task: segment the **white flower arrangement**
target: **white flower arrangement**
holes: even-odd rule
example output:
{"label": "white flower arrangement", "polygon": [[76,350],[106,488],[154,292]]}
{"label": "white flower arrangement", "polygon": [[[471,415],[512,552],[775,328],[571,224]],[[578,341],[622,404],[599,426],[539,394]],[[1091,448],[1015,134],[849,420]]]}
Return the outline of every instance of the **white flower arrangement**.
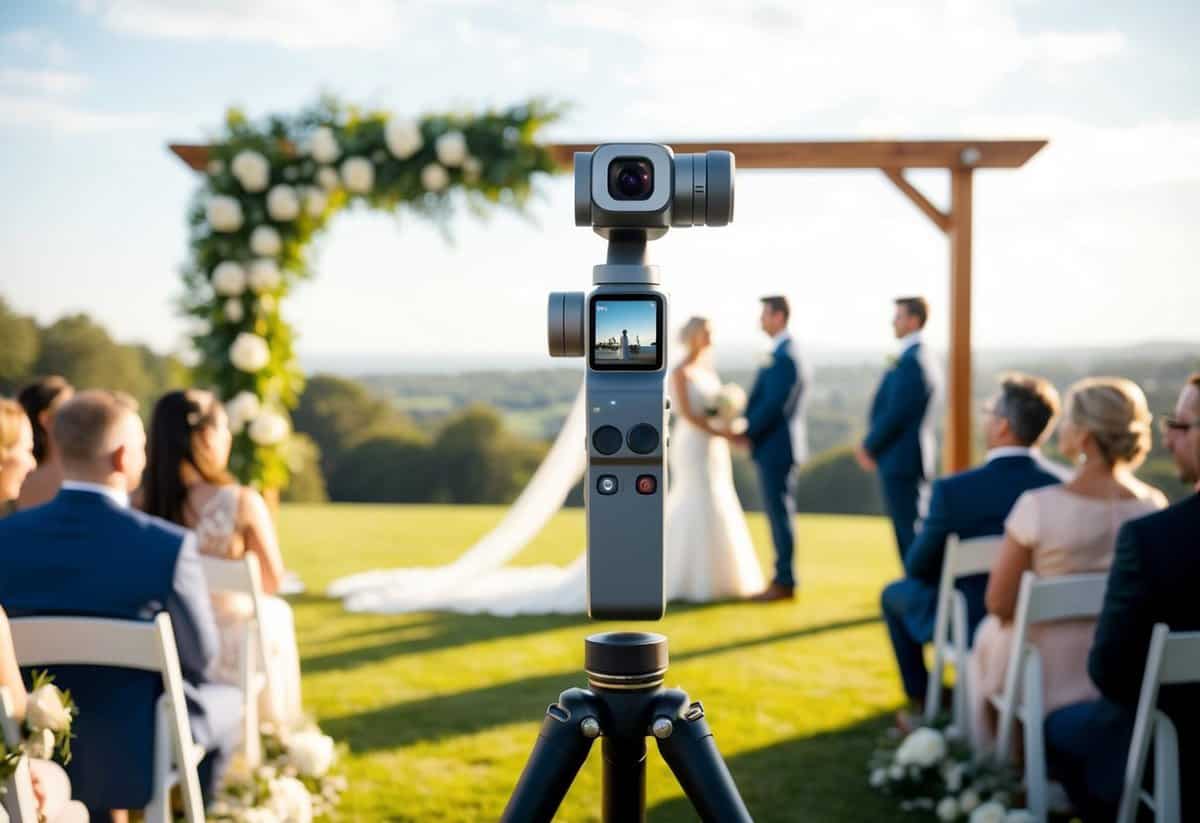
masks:
{"label": "white flower arrangement", "polygon": [[257,307],[260,314],[270,313],[275,310],[276,304],[274,296],[270,294],[262,294],[257,299]]}
{"label": "white flower arrangement", "polygon": [[300,202],[295,188],[287,184],[278,184],[270,189],[267,198],[267,211],[272,220],[279,222],[287,222],[295,219],[300,214]]}
{"label": "white flower arrangement", "polygon": [[347,157],[341,166],[341,178],[347,190],[353,193],[362,194],[369,193],[374,183],[374,167],[366,157]]}
{"label": "white flower arrangement", "polygon": [[235,198],[224,195],[211,196],[206,205],[206,219],[213,231],[220,233],[230,233],[238,231],[243,223],[243,215],[240,202]]}
{"label": "white flower arrangement", "polygon": [[319,185],[327,192],[333,192],[339,188],[341,181],[337,171],[333,168],[328,166],[323,166],[316,172],[316,179]]}
{"label": "white flower arrangement", "polygon": [[261,257],[273,257],[279,254],[282,249],[282,240],[278,231],[270,226],[263,225],[255,228],[251,234],[249,243],[252,252]]}
{"label": "white flower arrangement", "polygon": [[469,183],[477,183],[481,178],[483,167],[482,162],[477,158],[473,156],[469,156],[463,161],[462,165],[464,180]]}
{"label": "white flower arrangement", "polygon": [[289,436],[290,426],[285,416],[272,411],[263,411],[249,423],[248,434],[253,442],[261,446],[273,446],[282,442]]}
{"label": "white flower arrangement", "polygon": [[450,131],[439,136],[435,143],[435,149],[439,162],[443,165],[449,167],[457,167],[462,165],[468,155],[468,148],[465,136],[460,131]]}
{"label": "white flower arrangement", "polygon": [[923,727],[915,730],[905,739],[897,751],[895,758],[896,762],[902,766],[916,766],[920,768],[928,768],[940,763],[947,753],[946,743],[942,734],[933,728]]}
{"label": "white flower arrangement", "polygon": [[308,147],[310,156],[317,162],[323,164],[330,164],[334,162],[340,157],[341,151],[335,134],[332,129],[325,125],[316,129],[311,136]]}
{"label": "white flower arrangement", "polygon": [[421,181],[422,185],[427,191],[434,192],[441,192],[449,185],[450,179],[449,174],[445,167],[437,163],[429,163],[421,171]]}
{"label": "white flower arrangement", "polygon": [[[209,819],[232,823],[276,821],[280,823],[304,823],[332,817],[348,784],[344,777],[332,771],[336,755],[332,740],[315,728],[279,733],[268,723],[261,726],[264,762],[256,769],[252,769],[240,753],[234,755],[227,770],[220,796],[210,808]],[[313,764],[322,767],[318,776],[297,769],[294,749],[320,755]]]}
{"label": "white flower arrangement", "polygon": [[243,150],[234,156],[230,168],[232,174],[238,181],[245,191],[255,193],[265,191],[270,182],[270,165],[266,157],[257,151],[249,150]]}
{"label": "white flower arrangement", "polygon": [[232,261],[222,261],[212,271],[211,280],[214,291],[219,295],[225,297],[235,297],[241,295],[246,287],[246,271],[239,263]]}
{"label": "white flower arrangement", "polygon": [[320,188],[310,186],[304,189],[302,198],[305,212],[310,218],[318,218],[323,215],[328,205],[328,198]]}
{"label": "white flower arrangement", "polygon": [[313,818],[312,799],[305,785],[294,777],[283,776],[272,780],[269,785],[270,806],[281,823],[311,823]]}
{"label": "white flower arrangement", "polygon": [[28,696],[25,721],[22,725],[23,740],[10,751],[0,740],[0,795],[3,795],[3,785],[15,770],[22,755],[38,759],[52,759],[56,757],[64,764],[71,762],[71,750],[72,726],[78,711],[69,692],[60,691],[53,683],[53,679],[46,671],[33,673],[33,688]]}
{"label": "white flower arrangement", "polygon": [[333,739],[317,730],[310,730],[290,735],[285,744],[288,761],[302,776],[318,778],[323,777],[333,765],[335,758],[335,748]]}
{"label": "white flower arrangement", "polygon": [[258,416],[261,410],[261,404],[257,395],[248,391],[242,391],[226,402],[225,407],[229,420],[230,430],[235,434],[241,433],[249,422]]}
{"label": "white flower arrangement", "polygon": [[384,137],[387,148],[397,159],[404,160],[414,155],[424,144],[422,133],[417,122],[407,118],[392,118],[386,123],[384,131]]}
{"label": "white flower arrangement", "polygon": [[261,336],[248,332],[240,332],[230,347],[229,354],[231,362],[238,370],[249,373],[256,373],[266,367],[270,360],[270,351],[267,343]]}
{"label": "white flower arrangement", "polygon": [[237,298],[229,298],[223,305],[222,312],[227,321],[234,324],[240,323],[244,318],[245,313],[243,304],[241,300]]}
{"label": "white flower arrangement", "polygon": [[282,276],[275,261],[268,258],[261,258],[252,262],[247,273],[247,283],[252,291],[258,294],[275,290],[281,285]]}
{"label": "white flower arrangement", "polygon": [[747,395],[740,385],[734,383],[730,383],[721,387],[715,398],[715,416],[720,420],[726,423],[730,423],[742,416],[747,404]]}

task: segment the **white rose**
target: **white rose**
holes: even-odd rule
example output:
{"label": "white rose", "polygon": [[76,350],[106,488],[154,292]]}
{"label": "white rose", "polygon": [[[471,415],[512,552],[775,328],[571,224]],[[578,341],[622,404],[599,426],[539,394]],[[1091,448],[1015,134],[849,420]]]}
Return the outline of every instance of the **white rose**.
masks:
{"label": "white rose", "polygon": [[876,768],[871,773],[869,777],[869,785],[874,788],[881,788],[887,781],[887,774],[883,768]]}
{"label": "white rose", "polygon": [[248,433],[252,441],[261,446],[271,446],[282,442],[289,434],[290,426],[286,418],[276,412],[264,411],[256,417],[249,424]]}
{"label": "white rose", "polygon": [[241,228],[243,221],[243,215],[240,202],[235,198],[224,195],[216,195],[209,199],[206,206],[206,219],[214,231],[224,233],[234,232]]}
{"label": "white rose", "polygon": [[1034,823],[1035,819],[1032,813],[1025,809],[1017,809],[1006,812],[1005,823]]}
{"label": "white rose", "polygon": [[209,161],[206,167],[206,170],[209,175],[215,177],[223,173],[224,169],[224,163],[218,159],[214,159]]}
{"label": "white rose", "polygon": [[322,126],[315,130],[310,140],[309,147],[309,152],[313,159],[319,163],[326,164],[335,162],[341,153],[336,136],[331,128]]}
{"label": "white rose", "polygon": [[716,409],[718,418],[726,422],[730,422],[740,417],[746,408],[747,400],[746,393],[739,385],[731,383],[722,387],[716,396]]}
{"label": "white rose", "polygon": [[293,220],[299,215],[300,209],[299,198],[294,187],[286,184],[280,184],[271,188],[267,197],[267,210],[272,220],[281,222]]}
{"label": "white rose", "polygon": [[318,188],[312,187],[306,187],[304,194],[304,208],[309,217],[318,218],[324,214],[328,203],[328,199],[324,193]]}
{"label": "white rose", "polygon": [[461,132],[452,131],[441,135],[436,139],[435,148],[438,159],[443,165],[451,167],[461,166],[468,155],[468,149],[465,137]]}
{"label": "white rose", "polygon": [[903,767],[897,764],[893,764],[889,768],[887,773],[889,778],[893,781],[899,781],[904,779],[905,775],[905,771]]}
{"label": "white rose", "polygon": [[300,781],[293,777],[282,777],[272,781],[269,785],[270,807],[282,823],[311,823],[313,815],[311,798],[307,789]]}
{"label": "white rose", "polygon": [[260,336],[247,332],[240,332],[230,347],[230,358],[233,365],[240,370],[249,373],[256,373],[265,367],[270,361],[270,352],[267,342]]}
{"label": "white rose", "polygon": [[255,260],[250,266],[247,277],[248,286],[256,293],[268,292],[279,287],[282,278],[278,267],[274,260],[263,258]]}
{"label": "white rose", "polygon": [[462,167],[465,180],[472,183],[476,182],[480,179],[483,167],[481,161],[477,158],[473,156],[468,156],[463,162]]}
{"label": "white rose", "polygon": [[273,227],[264,225],[254,229],[250,238],[250,247],[255,254],[264,257],[274,257],[282,250],[282,241],[279,232]]}
{"label": "white rose", "polygon": [[980,806],[981,799],[978,794],[974,789],[968,789],[959,796],[959,802],[963,812],[969,814]]}
{"label": "white rose", "polygon": [[960,812],[958,801],[953,797],[947,796],[940,801],[936,808],[936,814],[940,820],[949,823],[957,819]]}
{"label": "white rose", "polygon": [[423,168],[421,174],[421,183],[426,190],[433,192],[439,192],[443,190],[448,186],[450,180],[448,171],[442,166],[436,163],[430,163]]}
{"label": "white rose", "polygon": [[248,422],[257,417],[262,409],[258,396],[249,391],[242,391],[226,403],[226,410],[229,420],[230,430],[235,434],[241,433]]}
{"label": "white rose", "polygon": [[211,277],[213,287],[217,294],[227,297],[234,297],[240,295],[246,288],[246,274],[244,268],[238,263],[231,261],[223,261],[214,268]]}
{"label": "white rose", "polygon": [[51,683],[46,683],[30,694],[27,702],[26,715],[26,722],[29,728],[34,731],[49,730],[53,732],[61,732],[70,727],[71,715],[65,705],[61,691]]}
{"label": "white rose", "polygon": [[319,169],[316,174],[316,179],[320,186],[327,192],[331,192],[335,190],[340,186],[341,180],[336,170],[331,167],[325,166]]}
{"label": "white rose", "polygon": [[234,157],[231,163],[231,172],[245,190],[249,192],[260,192],[265,190],[269,184],[270,174],[270,165],[266,158],[259,152],[250,150],[243,150]]}
{"label": "white rose", "polygon": [[963,770],[960,765],[956,765],[949,768],[945,774],[945,780],[948,791],[957,792],[962,788],[963,776]]}
{"label": "white rose", "polygon": [[994,802],[990,802],[979,806],[970,812],[969,823],[1005,823],[1006,816],[1006,812],[1004,808],[1001,804]]}
{"label": "white rose", "polygon": [[368,159],[361,157],[349,157],[341,164],[341,178],[347,190],[355,193],[364,194],[370,192],[374,182],[374,167]]}
{"label": "white rose", "polygon": [[244,319],[244,307],[242,301],[237,298],[230,298],[223,304],[223,314],[227,321],[234,324],[239,323]]}
{"label": "white rose", "polygon": [[50,729],[44,728],[36,731],[27,737],[25,744],[28,756],[34,759],[50,760],[53,756],[55,745],[55,735]]}
{"label": "white rose", "polygon": [[326,774],[333,764],[335,755],[334,742],[332,738],[317,731],[304,731],[292,735],[287,739],[286,748],[288,760],[302,776],[318,778]]}
{"label": "white rose", "polygon": [[926,727],[922,727],[912,732],[902,743],[896,753],[897,762],[903,765],[915,765],[921,767],[929,767],[937,764],[946,754],[946,745],[943,736],[936,730]]}
{"label": "white rose", "polygon": [[389,151],[396,157],[401,160],[409,158],[423,146],[423,138],[418,124],[414,120],[403,118],[393,118],[386,124],[384,133],[385,141]]}

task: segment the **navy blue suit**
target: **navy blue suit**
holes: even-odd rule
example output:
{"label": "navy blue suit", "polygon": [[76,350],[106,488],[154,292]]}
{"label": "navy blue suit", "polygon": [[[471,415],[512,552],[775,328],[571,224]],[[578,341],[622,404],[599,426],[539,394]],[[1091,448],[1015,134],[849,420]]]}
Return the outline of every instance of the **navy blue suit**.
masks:
{"label": "navy blue suit", "polygon": [[[191,534],[180,527],[132,510],[103,495],[89,491],[63,490],[49,503],[0,520],[0,604],[13,617],[48,615],[98,617],[146,621],[165,609],[171,617],[181,665],[194,739],[210,753],[200,768],[205,797],[210,800],[239,736],[242,698],[237,688],[207,682],[206,672],[218,652],[218,636],[209,595]],[[155,703],[162,690],[160,674],[123,669],[82,666],[53,667],[58,686],[70,690],[79,708],[69,772],[75,797],[87,805],[94,819],[109,809],[141,808],[150,800]]]}
{"label": "navy blue suit", "polygon": [[[905,577],[888,585],[882,592],[882,607],[906,692],[910,699],[922,700],[928,687],[928,676],[922,652],[923,644],[931,642],[936,615],[937,599],[947,537],[953,533],[964,539],[1003,534],[1006,517],[1022,493],[1059,482],[1059,478],[1029,456],[997,456],[981,467],[936,480],[932,487],[930,509],[905,558]],[[988,575],[977,575],[960,580],[957,589],[963,593],[966,603],[970,637],[986,613],[984,598]]]}
{"label": "navy blue suit", "polygon": [[883,377],[872,401],[868,433],[862,445],[877,463],[884,503],[891,518],[902,562],[914,536],[921,485],[934,477],[936,448],[932,410],[933,397],[941,381],[923,344],[918,342],[907,348]]}
{"label": "navy blue suit", "polygon": [[789,339],[777,344],[771,355],[770,363],[759,370],[748,399],[745,415],[747,422],[746,435],[752,444],[752,457],[758,469],[766,513],[770,524],[776,557],[774,583],[790,587],[795,585],[793,568],[794,538],[792,521],[794,513],[790,485],[792,469],[797,457],[794,453],[790,424],[799,407],[804,388],[802,372],[793,357]]}
{"label": "navy blue suit", "polygon": [[[1089,659],[1089,676],[1102,694],[1102,699],[1064,707],[1048,716],[1045,723],[1048,765],[1052,776],[1061,781],[1085,822],[1113,819],[1120,794],[1153,624],[1165,622],[1172,631],[1200,631],[1200,495],[1192,495],[1167,509],[1126,523],[1119,532],[1103,605]],[[1162,687],[1158,706],[1174,721],[1179,739],[1183,821],[1200,819],[1200,792],[1188,778],[1200,773],[1200,685]]]}

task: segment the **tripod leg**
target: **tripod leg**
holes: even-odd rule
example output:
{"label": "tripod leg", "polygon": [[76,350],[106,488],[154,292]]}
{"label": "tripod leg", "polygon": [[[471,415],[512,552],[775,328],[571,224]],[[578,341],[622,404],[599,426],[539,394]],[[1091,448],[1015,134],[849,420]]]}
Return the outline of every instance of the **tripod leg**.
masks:
{"label": "tripod leg", "polygon": [[[561,693],[558,703],[548,708],[538,739],[501,818],[501,823],[550,823],[588,754],[594,738],[599,734],[600,704],[590,692],[575,688]],[[594,723],[583,724],[584,718],[591,718]]]}
{"label": "tripod leg", "polygon": [[644,737],[620,738],[606,736],[602,742],[603,762],[603,787],[602,820],[606,823],[645,823],[646,760],[646,747]]}
{"label": "tripod leg", "polygon": [[[660,752],[701,819],[707,823],[752,823],[752,819],[741,797],[729,771],[717,748],[700,703],[690,703],[686,694],[678,690],[667,690],[660,695],[655,715],[657,719],[652,730],[657,741]],[[670,729],[661,720],[670,721]]]}

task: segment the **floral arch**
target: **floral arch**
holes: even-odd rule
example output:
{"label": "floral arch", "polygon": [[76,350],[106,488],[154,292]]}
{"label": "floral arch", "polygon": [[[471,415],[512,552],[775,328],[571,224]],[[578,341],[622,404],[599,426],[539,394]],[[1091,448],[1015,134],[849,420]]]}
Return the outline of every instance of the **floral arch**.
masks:
{"label": "floral arch", "polygon": [[557,118],[560,111],[540,101],[479,113],[434,114],[412,119],[343,106],[330,98],[294,116],[273,116],[255,123],[234,109],[227,113],[224,132],[211,142],[203,184],[189,212],[190,256],[183,270],[185,311],[200,322],[192,340],[198,353],[197,380],[214,388],[226,403],[235,437],[230,466],[241,481],[263,488],[284,488],[288,479],[289,410],[295,406],[304,383],[293,352],[293,330],[281,315],[281,304],[295,283],[311,276],[308,253],[311,241],[339,210],[356,203],[395,213],[402,205],[436,221],[446,221],[460,204],[481,215],[494,206],[522,209],[532,191],[533,176],[557,169],[551,153],[534,140],[540,128]]}

